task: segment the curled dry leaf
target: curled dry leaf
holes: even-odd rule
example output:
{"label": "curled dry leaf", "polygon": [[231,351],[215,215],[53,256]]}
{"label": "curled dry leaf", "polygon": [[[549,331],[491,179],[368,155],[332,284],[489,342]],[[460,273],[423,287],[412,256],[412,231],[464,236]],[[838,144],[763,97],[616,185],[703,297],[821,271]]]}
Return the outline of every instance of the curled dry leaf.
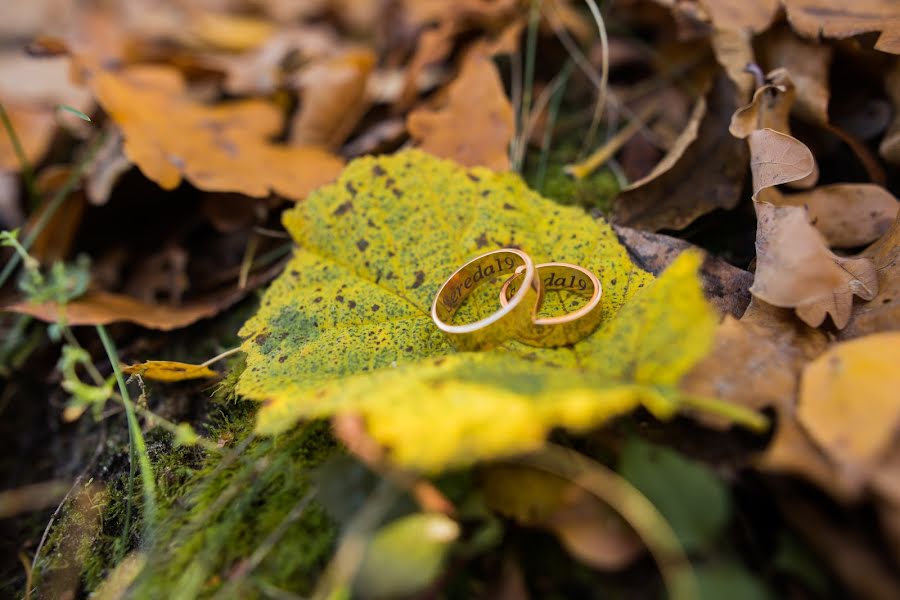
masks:
{"label": "curled dry leaf", "polygon": [[165,382],[174,382],[197,379],[218,377],[218,373],[207,366],[170,361],[146,361],[142,363],[123,367],[123,372],[130,375],[139,375],[144,379]]}
{"label": "curled dry leaf", "polygon": [[856,295],[870,301],[878,291],[877,273],[870,258],[845,258],[837,256],[828,250],[824,238],[809,222],[804,208],[792,206],[776,206],[763,202],[755,203],[758,222],[756,247],[757,253],[757,269],[754,283],[750,290],[753,295],[775,306],[795,308],[799,317],[813,327],[820,326],[828,313],[839,330],[847,325],[852,311],[852,296]]}
{"label": "curled dry leaf", "polygon": [[267,195],[272,191],[289,198],[300,199],[316,187],[333,179],[342,169],[342,160],[319,147],[289,147],[272,144],[266,139],[279,131],[282,123],[280,111],[268,102],[251,100],[206,106],[189,99],[183,77],[174,69],[157,66],[137,66],[116,72],[102,71],[95,74],[92,86],[99,102],[123,132],[125,155],[138,166],[145,175],[165,189],[173,189],[185,178],[198,188],[209,191],[230,191],[258,197]]}
{"label": "curled dry leaf", "polygon": [[463,60],[460,75],[448,86],[443,104],[435,108],[418,108],[410,112],[407,121],[408,131],[419,148],[442,158],[450,158],[466,166],[484,166],[500,171],[509,170],[509,145],[514,133],[513,111],[497,69],[489,55],[476,48],[469,51]]}
{"label": "curled dry leaf", "polygon": [[841,39],[868,32],[881,32],[874,48],[885,52],[900,54],[900,5],[894,0],[856,0],[852,3],[838,3],[833,0],[782,0],[790,25],[802,36],[816,40],[822,37],[837,38]]}
{"label": "curled dry leaf", "polygon": [[828,123],[829,83],[829,73],[833,52],[831,45],[815,44],[797,37],[789,28],[781,28],[766,39],[762,52],[770,69],[783,69],[789,73],[796,90],[796,101],[792,108],[792,113],[798,117],[813,124],[824,125]]}
{"label": "curled dry leaf", "polygon": [[812,154],[807,146],[795,138],[771,129],[758,129],[750,132],[747,139],[750,149],[750,164],[753,186],[753,198],[756,199],[760,192],[774,186],[803,180],[818,171]]}
{"label": "curled dry leaf", "polygon": [[802,378],[797,413],[798,420],[810,436],[851,479],[868,480],[886,454],[896,436],[900,418],[900,372],[897,368],[897,358],[900,354],[900,332],[887,332],[867,336],[838,344],[805,367]]}
{"label": "curled dry leaf", "polygon": [[555,475],[518,465],[504,465],[485,468],[481,473],[482,488],[487,505],[499,514],[509,517],[526,526],[545,529],[554,533],[573,556],[591,567],[606,570],[621,570],[630,564],[643,550],[643,545],[632,529],[607,505],[576,484]]}
{"label": "curled dry leaf", "polygon": [[[699,217],[717,208],[732,209],[739,203],[742,183],[746,174],[747,154],[746,146],[728,134],[727,126],[737,102],[734,87],[724,76],[719,76],[706,96],[697,99],[688,124],[672,148],[650,174],[626,187],[615,201],[616,221],[626,226],[655,231],[666,228],[682,229]],[[697,189],[704,189],[706,193],[698,194]]]}
{"label": "curled dry leaf", "polygon": [[736,87],[736,100],[741,103],[749,101],[751,95],[755,87],[755,80],[754,75],[746,71],[746,66],[755,62],[751,33],[744,31],[716,29],[711,35],[710,40],[717,62],[723,67],[729,78]]}
{"label": "curled dry leaf", "polygon": [[898,215],[888,232],[861,255],[873,261],[878,277],[878,293],[871,301],[856,306],[851,320],[846,329],[838,334],[844,339],[852,338],[883,331],[900,329],[900,215]]}
{"label": "curled dry leaf", "polygon": [[779,197],[778,205],[803,206],[807,208],[809,220],[824,237],[830,247],[845,248],[859,247],[873,242],[886,232],[894,221],[900,205],[895,197],[881,186],[870,184],[837,184],[821,187],[805,192]]}
{"label": "curled dry leaf", "polygon": [[291,144],[298,146],[316,145],[334,149],[340,146],[355,127],[369,105],[366,89],[368,77],[376,61],[375,53],[368,49],[356,49],[309,65],[299,76],[296,82],[302,90],[301,105],[292,123],[290,136]]}

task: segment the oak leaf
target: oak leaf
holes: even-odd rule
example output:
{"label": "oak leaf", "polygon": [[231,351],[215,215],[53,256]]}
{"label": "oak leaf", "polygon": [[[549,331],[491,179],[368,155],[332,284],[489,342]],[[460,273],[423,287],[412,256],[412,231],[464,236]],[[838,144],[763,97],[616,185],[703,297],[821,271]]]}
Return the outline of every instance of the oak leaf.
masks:
{"label": "oak leaf", "polygon": [[792,136],[767,128],[751,131],[748,136],[751,157],[750,162],[754,199],[764,190],[777,185],[799,181],[817,173],[816,163],[811,152],[807,146]]}
{"label": "oak leaf", "polygon": [[793,206],[777,206],[764,202],[755,202],[758,221],[756,246],[757,254],[757,269],[754,283],[750,290],[753,295],[775,306],[795,308],[799,317],[813,327],[819,326],[829,313],[839,330],[847,325],[852,311],[852,296],[856,295],[870,301],[878,291],[877,273],[871,260],[867,258],[842,258],[829,251],[823,237],[809,222],[805,208]]}
{"label": "oak leaf", "polygon": [[834,2],[836,0],[782,0],[790,25],[802,36],[817,40],[822,37],[836,38],[841,39],[868,32],[881,32],[874,48],[886,52],[900,55],[900,6],[893,0],[857,0],[851,4]]}
{"label": "oak leaf", "polygon": [[165,189],[175,189],[183,177],[202,190],[237,192],[256,197],[265,196],[272,191],[289,198],[300,199],[316,187],[334,179],[342,167],[343,160],[316,146],[290,147],[271,144],[267,139],[279,132],[282,126],[282,114],[272,103],[256,100],[239,101],[207,106],[190,99],[182,75],[172,68],[157,66],[135,66],[117,72],[104,70],[95,74],[92,86],[98,101],[123,132],[125,155],[149,178]]}
{"label": "oak leaf", "polygon": [[[560,207],[530,191],[518,177],[476,168],[469,171],[416,150],[385,157],[358,159],[348,166],[338,183],[322,188],[284,215],[285,224],[300,246],[283,274],[269,289],[257,314],[241,330],[248,362],[237,389],[244,397],[265,401],[258,417],[257,431],[274,434],[292,426],[298,419],[343,414],[362,415],[371,436],[390,451],[391,458],[399,464],[430,471],[536,448],[553,427],[587,430],[642,403],[661,418],[671,416],[678,408],[677,394],[671,394],[683,374],[707,351],[717,317],[704,300],[696,276],[700,255],[686,252],[657,281],[633,265],[609,226],[575,208]],[[540,261],[564,258],[597,272],[605,291],[601,329],[571,348],[539,349],[510,342],[489,352],[456,353],[432,322],[429,313],[433,296],[446,277],[473,255],[513,244]],[[496,310],[496,290],[486,286],[486,295],[470,298],[474,315],[483,316]]]}

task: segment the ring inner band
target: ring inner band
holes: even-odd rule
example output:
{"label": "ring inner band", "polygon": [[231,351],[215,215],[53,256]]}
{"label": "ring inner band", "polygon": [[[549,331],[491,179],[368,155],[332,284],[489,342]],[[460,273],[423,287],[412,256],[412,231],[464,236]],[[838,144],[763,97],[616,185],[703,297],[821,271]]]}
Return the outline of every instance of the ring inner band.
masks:
{"label": "ring inner band", "polygon": [[[547,291],[567,291],[588,298],[588,302],[574,311],[554,317],[534,318],[535,325],[552,325],[576,320],[593,309],[592,300],[599,295],[599,282],[594,275],[585,269],[566,263],[545,263],[537,266],[536,278],[539,278],[544,297]],[[505,305],[518,291],[521,280],[521,272],[517,271],[503,286],[500,297],[501,304]],[[536,307],[536,311],[540,309],[540,301]]]}
{"label": "ring inner band", "polygon": [[[435,314],[442,322],[444,329],[451,332],[458,328],[475,328],[486,325],[503,315],[502,309],[489,317],[476,322],[463,325],[449,325],[449,322],[468,296],[478,287],[485,282],[507,279],[520,267],[524,270],[526,263],[524,257],[517,252],[505,250],[488,253],[466,264],[450,277],[442,288],[435,303]],[[503,304],[504,308],[518,291],[518,287],[516,292],[511,293]]]}

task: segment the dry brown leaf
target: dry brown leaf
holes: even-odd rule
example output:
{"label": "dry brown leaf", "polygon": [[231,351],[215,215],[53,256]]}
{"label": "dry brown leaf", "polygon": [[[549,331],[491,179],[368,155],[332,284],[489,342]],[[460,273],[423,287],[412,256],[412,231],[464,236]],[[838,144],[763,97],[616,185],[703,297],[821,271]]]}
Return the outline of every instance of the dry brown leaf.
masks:
{"label": "dry brown leaf", "polygon": [[439,157],[448,158],[466,166],[485,166],[498,171],[508,170],[510,166],[508,152],[514,129],[512,106],[506,96],[501,78],[490,56],[476,48],[467,53],[458,76],[447,88],[445,102],[437,108],[417,108],[410,113],[407,119],[407,127],[411,136],[420,148]]}
{"label": "dry brown leaf", "polygon": [[209,191],[230,191],[258,197],[267,195],[272,191],[291,199],[301,199],[313,189],[335,178],[343,166],[341,159],[318,147],[288,147],[271,144],[266,139],[280,131],[282,120],[280,111],[268,102],[252,100],[205,106],[190,99],[181,75],[171,67],[139,66],[116,72],[102,71],[95,74],[92,85],[98,100],[121,130],[125,141],[125,154],[149,178],[165,189],[173,189],[185,178],[198,188]]}
{"label": "dry brown leaf", "polygon": [[366,91],[368,76],[374,66],[376,59],[375,53],[368,49],[355,49],[310,65],[301,72],[296,82],[302,90],[301,105],[292,123],[290,137],[291,144],[298,146],[322,146],[333,150],[339,147],[351,133],[370,104]]}
{"label": "dry brown leaf", "polygon": [[[625,188],[615,201],[616,221],[624,225],[655,231],[666,228],[682,229],[699,217],[717,208],[732,209],[739,203],[742,183],[746,174],[747,154],[746,146],[728,134],[727,125],[735,108],[736,101],[734,85],[723,76],[718,76],[706,98],[698,99],[688,125],[679,137],[675,145],[649,175]],[[697,189],[703,189],[704,193],[698,194]]]}
{"label": "dry brown leaf", "polygon": [[850,4],[836,0],[782,0],[790,25],[802,36],[816,40],[822,37],[841,39],[868,32],[880,32],[881,34],[875,45],[875,49],[895,54],[900,54],[900,5],[894,0],[856,0]]}
{"label": "dry brown leaf", "polygon": [[176,382],[197,379],[214,378],[220,376],[217,372],[212,370],[207,366],[171,361],[146,361],[142,363],[123,367],[122,371],[126,374],[133,375],[138,374],[144,379],[165,382]]}
{"label": "dry brown leaf", "polygon": [[900,59],[895,59],[894,63],[885,80],[885,89],[894,107],[894,116],[889,128],[879,146],[879,153],[886,161],[895,165],[900,164]]}
{"label": "dry brown leaf", "polygon": [[[43,265],[68,258],[86,208],[85,194],[76,189],[69,193],[57,210],[49,219],[34,241],[31,252]],[[42,170],[36,181],[37,187],[43,197],[50,197],[58,191],[69,178],[72,168],[68,166],[52,165]],[[42,219],[47,205],[43,204],[31,214],[25,227],[29,230]]]}
{"label": "dry brown leaf", "polygon": [[873,242],[885,233],[894,221],[898,211],[898,201],[892,194],[882,187],[874,184],[837,184],[815,188],[809,191],[780,197],[778,205],[805,206],[812,224],[825,238],[829,246],[840,248],[850,248],[862,246]]}
{"label": "dry brown leaf", "polygon": [[750,150],[750,166],[753,184],[753,196],[754,200],[761,191],[777,185],[803,180],[818,172],[812,153],[807,146],[795,138],[771,129],[758,129],[751,132],[747,137]]}
{"label": "dry brown leaf", "polygon": [[275,32],[274,25],[269,21],[252,16],[204,11],[195,13],[189,27],[189,33],[197,39],[200,43],[232,52],[242,52],[254,49],[267,41]]}
{"label": "dry brown leaf", "polygon": [[[739,317],[743,314],[751,300],[749,289],[753,281],[753,275],[718,258],[707,254],[704,259],[699,272],[704,294],[709,302],[723,315]],[[684,240],[660,234],[614,225],[614,230],[636,264],[655,275],[662,273],[678,255],[688,249],[697,247]]]}
{"label": "dry brown leaf", "polygon": [[782,28],[765,40],[762,52],[770,69],[783,68],[789,73],[796,89],[796,101],[792,108],[792,113],[807,122],[823,125],[828,123],[829,81],[829,72],[833,51],[832,46],[811,43],[798,37],[790,29]]}
{"label": "dry brown leaf", "polygon": [[755,62],[752,41],[752,34],[746,31],[726,30],[717,29],[712,34],[710,39],[717,62],[723,67],[731,80],[735,84],[737,91],[736,98],[739,103],[748,102],[755,86],[755,77],[744,68],[748,65]]}
{"label": "dry brown leaf", "polygon": [[706,12],[714,27],[721,30],[746,31],[753,33],[759,33],[767,29],[779,11],[780,5],[780,0],[699,0],[700,4]]}
{"label": "dry brown leaf", "polygon": [[805,208],[792,206],[777,206],[764,202],[755,202],[758,221],[756,248],[757,252],[757,268],[754,283],[750,290],[753,295],[772,305],[788,308],[795,308],[799,317],[813,327],[821,325],[827,312],[839,329],[845,327],[851,315],[853,294],[870,301],[878,291],[877,275],[872,261],[867,258],[845,258],[837,256],[828,250],[824,238],[809,222]]}
{"label": "dry brown leaf", "polygon": [[883,331],[900,330],[900,215],[898,215],[888,232],[861,254],[873,261],[878,277],[878,294],[869,302],[856,305],[851,321],[846,329],[839,334],[843,340]]}
{"label": "dry brown leaf", "polygon": [[90,203],[94,205],[101,205],[106,203],[120,177],[130,170],[133,165],[124,152],[124,142],[121,134],[117,128],[110,126],[107,130],[107,136],[103,144],[98,150],[85,176],[85,192]]}
{"label": "dry brown leaf", "polygon": [[595,568],[606,570],[620,570],[632,562],[644,550],[640,540],[629,526],[608,506],[576,484],[551,474],[523,466],[503,465],[482,470],[482,486],[488,506],[500,514],[513,518],[522,525],[541,528],[553,532],[572,555],[582,562]]}
{"label": "dry brown leaf", "polygon": [[900,332],[886,332],[867,336],[838,344],[806,366],[802,376],[797,413],[798,421],[815,441],[850,479],[868,480],[888,451],[900,425],[900,371],[897,367],[897,359],[900,355]]}

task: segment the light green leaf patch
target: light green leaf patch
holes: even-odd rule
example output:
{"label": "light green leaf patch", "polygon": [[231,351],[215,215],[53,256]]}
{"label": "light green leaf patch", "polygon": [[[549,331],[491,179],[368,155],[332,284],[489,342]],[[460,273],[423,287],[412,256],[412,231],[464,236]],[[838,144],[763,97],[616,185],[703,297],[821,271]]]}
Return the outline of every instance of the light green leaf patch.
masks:
{"label": "light green leaf patch", "polygon": [[[642,403],[659,416],[669,416],[677,406],[674,384],[709,349],[716,318],[703,298],[696,275],[700,259],[695,253],[683,256],[657,281],[633,264],[609,226],[578,209],[559,206],[528,189],[517,176],[464,168],[415,150],[384,157],[359,159],[348,165],[338,183],[323,187],[285,214],[285,224],[300,245],[289,265],[264,296],[259,312],[241,329],[248,363],[237,392],[265,403],[258,416],[257,431],[274,434],[292,426],[298,419],[344,413],[362,414],[373,437],[388,447],[397,463],[429,471],[535,448],[552,427],[591,428]],[[430,319],[430,307],[436,290],[457,267],[480,253],[507,246],[519,247],[538,262],[567,261],[595,271],[603,286],[603,319],[599,331],[572,347],[540,350],[514,342],[480,353],[456,353]],[[472,319],[496,311],[498,287],[486,286],[470,299],[462,319]]]}

